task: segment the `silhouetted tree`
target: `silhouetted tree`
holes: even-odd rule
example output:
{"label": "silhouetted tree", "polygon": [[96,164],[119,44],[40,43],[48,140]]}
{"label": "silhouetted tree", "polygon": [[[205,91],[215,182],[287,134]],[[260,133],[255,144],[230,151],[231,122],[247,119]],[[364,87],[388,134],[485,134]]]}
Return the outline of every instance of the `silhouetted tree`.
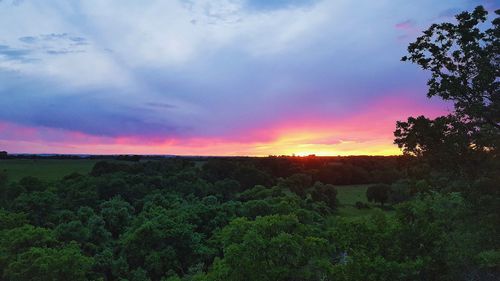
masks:
{"label": "silhouetted tree", "polygon": [[[472,12],[463,12],[456,16],[457,23],[433,24],[424,34],[408,47],[408,55],[403,57],[402,61],[410,61],[431,72],[431,77],[428,82],[428,97],[437,96],[454,103],[455,110],[452,114],[431,120],[422,116],[415,118],[411,117],[405,122],[397,122],[397,128],[395,132],[395,142],[405,153],[428,159],[433,168],[450,170],[463,176],[468,174],[474,177],[483,170],[480,165],[490,165],[485,159],[498,153],[500,142],[500,22],[498,15],[491,23],[491,27],[481,25],[486,22],[488,13],[481,5]],[[500,9],[495,14],[500,14]]]}
{"label": "silhouetted tree", "polygon": [[[479,25],[486,21],[488,13],[482,6],[478,6],[473,12],[462,12],[456,16],[457,23],[448,23],[434,24],[424,32],[423,36],[417,38],[416,42],[410,44],[408,48],[409,55],[402,58],[403,62],[408,60],[419,65],[426,70],[430,70],[432,75],[428,82],[429,88],[428,97],[437,96],[454,102],[456,112],[458,116],[472,122],[486,130],[495,129],[496,134],[500,128],[500,83],[499,79],[500,69],[500,18],[495,18],[490,28],[486,29]],[[500,15],[500,10],[496,10],[496,14]]]}
{"label": "silhouetted tree", "polygon": [[379,202],[384,207],[384,203],[388,201],[391,189],[390,185],[384,184],[379,184],[375,185],[369,186],[366,192],[366,196],[369,202]]}
{"label": "silhouetted tree", "polygon": [[[427,83],[429,86],[428,97],[437,96],[454,103],[455,111],[452,115],[431,120],[422,117],[416,118],[409,118],[407,122],[398,122],[395,134],[396,138],[395,142],[404,152],[420,156],[428,152],[433,156],[442,148],[453,148],[451,152],[460,157],[469,150],[486,151],[490,153],[498,152],[500,141],[500,19],[496,17],[491,23],[491,27],[487,29],[480,25],[486,21],[488,13],[482,6],[478,6],[472,13],[464,12],[456,16],[457,23],[448,23],[434,24],[412,43],[408,47],[408,56],[404,56],[402,60],[412,62],[431,72],[431,77]],[[500,15],[500,10],[496,10],[496,14]]]}

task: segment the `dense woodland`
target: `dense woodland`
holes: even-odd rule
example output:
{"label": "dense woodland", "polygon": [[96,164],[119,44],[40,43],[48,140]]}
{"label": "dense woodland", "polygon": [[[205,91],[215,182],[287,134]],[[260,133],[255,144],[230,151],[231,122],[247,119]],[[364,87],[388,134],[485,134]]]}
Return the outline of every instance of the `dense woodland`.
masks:
{"label": "dense woodland", "polygon": [[[487,13],[482,7],[457,15],[457,22],[432,26],[408,48],[409,54],[402,60],[414,62],[433,74],[429,82],[429,96],[440,97],[455,103],[455,112],[432,120],[420,115],[396,124],[395,142],[405,152],[402,157],[313,157],[215,158],[202,159],[177,157],[159,160],[125,161],[102,161],[97,163],[89,174],[70,174],[57,181],[44,181],[31,177],[12,182],[0,170],[0,277],[4,280],[161,280],[176,281],[213,280],[256,281],[385,280],[500,280],[500,164],[499,157],[500,131],[499,52],[500,18],[494,18],[488,28],[475,28],[487,20]],[[366,193],[367,199],[378,204],[370,215],[351,218],[338,216],[337,185],[371,184]],[[366,204],[359,202],[357,208],[367,208]]]}
{"label": "dense woodland", "polygon": [[[217,158],[201,161],[179,158],[131,163],[103,161],[96,164],[89,175],[71,174],[56,182],[44,182],[30,177],[2,186],[2,196],[0,260],[4,280],[88,280],[180,280],[407,280],[418,279],[431,280],[440,276],[468,273],[487,276],[494,269],[483,263],[496,252],[489,252],[494,229],[479,231],[474,225],[491,223],[496,217],[484,217],[484,221],[477,221],[467,208],[468,203],[458,192],[462,181],[455,182],[444,175],[423,179],[414,159],[408,157],[267,157],[263,158]],[[374,200],[394,206],[396,215],[386,215],[383,210],[374,210],[373,215],[354,219],[336,217],[336,184],[376,183]],[[475,188],[488,188],[488,179],[483,179]],[[471,269],[462,268],[465,261]],[[435,189],[448,191],[436,194]]]}

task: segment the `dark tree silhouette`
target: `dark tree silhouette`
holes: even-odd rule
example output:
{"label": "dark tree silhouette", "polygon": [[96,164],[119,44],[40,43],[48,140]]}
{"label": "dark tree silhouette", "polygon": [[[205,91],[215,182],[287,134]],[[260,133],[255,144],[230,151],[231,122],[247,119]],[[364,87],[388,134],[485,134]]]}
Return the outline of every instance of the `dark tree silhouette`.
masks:
{"label": "dark tree silhouette", "polygon": [[[487,12],[482,6],[478,6],[472,13],[463,12],[456,16],[457,24],[450,23],[434,24],[424,32],[423,36],[417,38],[416,42],[410,44],[408,48],[409,55],[402,58],[403,61],[410,61],[419,65],[426,70],[430,70],[432,75],[428,83],[429,88],[428,97],[437,96],[454,102],[456,113],[461,117],[475,122],[479,125],[493,127],[500,130],[500,81],[498,81],[500,70],[500,18],[496,18],[491,22],[492,26],[486,30],[480,25],[487,20]],[[500,15],[500,10],[496,10],[496,14]]]}
{"label": "dark tree silhouette", "polygon": [[497,16],[488,26],[486,22],[488,13],[481,5],[472,12],[463,12],[456,16],[457,23],[433,24],[424,34],[408,47],[408,55],[403,57],[402,61],[410,61],[431,72],[431,77],[428,82],[428,97],[437,96],[453,102],[455,109],[452,114],[431,120],[422,116],[415,118],[411,117],[405,122],[397,122],[395,143],[407,154],[425,157],[436,168],[452,168],[449,170],[462,175],[468,173],[472,177],[476,176],[479,169],[477,164],[488,163],[485,158],[493,159],[498,157],[500,141],[500,44],[500,10],[496,11]]}
{"label": "dark tree silhouette", "polygon": [[385,202],[387,202],[388,201],[391,189],[390,185],[384,184],[376,184],[378,185],[373,185],[368,188],[366,192],[366,196],[369,202],[376,202],[380,203],[382,207],[384,206]]}

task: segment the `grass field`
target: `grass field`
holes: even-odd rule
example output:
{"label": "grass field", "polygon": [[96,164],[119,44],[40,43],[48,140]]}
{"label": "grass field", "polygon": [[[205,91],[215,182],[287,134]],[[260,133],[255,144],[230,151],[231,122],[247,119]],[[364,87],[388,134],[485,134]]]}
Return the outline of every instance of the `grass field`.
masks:
{"label": "grass field", "polygon": [[74,172],[76,172],[84,174],[90,172],[94,164],[100,160],[82,159],[10,159],[8,160],[0,160],[0,170],[8,172],[7,173],[9,181],[16,181],[26,176],[33,176],[45,180],[56,180]]}
{"label": "grass field", "polygon": [[[366,198],[366,190],[371,185],[348,185],[344,186],[336,186],[337,192],[337,197],[339,204],[338,215],[345,217],[351,217],[358,216],[367,215],[373,212],[373,210],[379,207],[379,204],[369,203]],[[368,209],[357,209],[354,204],[358,201],[368,204],[371,207]]]}

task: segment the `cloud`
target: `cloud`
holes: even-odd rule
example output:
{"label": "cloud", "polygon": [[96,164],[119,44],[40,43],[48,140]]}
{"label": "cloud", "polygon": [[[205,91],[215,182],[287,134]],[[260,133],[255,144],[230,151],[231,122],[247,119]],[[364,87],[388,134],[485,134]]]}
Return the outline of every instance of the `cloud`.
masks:
{"label": "cloud", "polygon": [[0,0],[0,3],[5,2],[7,2],[14,6],[16,6],[22,4],[23,1],[24,3],[24,0],[16,0],[6,1]]}
{"label": "cloud", "polygon": [[202,1],[183,0],[184,7],[193,14],[194,18],[190,22],[194,24],[198,24],[201,23],[213,25],[214,24],[228,24],[240,22],[242,19],[242,2],[233,0],[212,1],[208,1],[200,0]]}
{"label": "cloud", "polygon": [[8,69],[11,68],[16,70],[20,70],[19,65],[11,64],[14,63],[20,63],[24,64],[29,63],[40,63],[40,61],[45,59],[44,54],[53,55],[64,55],[74,53],[81,53],[86,52],[84,46],[89,44],[85,38],[77,36],[71,36],[67,33],[57,34],[51,33],[53,34],[43,34],[36,36],[23,36],[18,38],[18,41],[25,44],[21,45],[15,44],[17,42],[12,42],[13,45],[0,45],[0,67],[2,67],[1,61],[7,61],[12,62],[9,64],[3,64],[3,67]]}
{"label": "cloud", "polygon": [[49,34],[43,34],[36,36],[23,36],[18,39],[21,42],[27,44],[24,46],[34,52],[38,51],[53,55],[60,55],[74,53],[79,53],[86,52],[85,46],[90,44],[85,38],[79,36],[72,36],[67,33],[51,33]]}
{"label": "cloud", "polygon": [[31,51],[27,49],[13,48],[9,46],[5,45],[0,45],[0,61],[3,57],[4,60],[22,62],[22,63],[32,61],[32,58],[29,57]]}
{"label": "cloud", "polygon": [[24,36],[19,38],[19,41],[24,42],[22,43],[32,44],[36,43],[38,40],[38,38],[33,36]]}
{"label": "cloud", "polygon": [[[117,96],[103,96],[100,92],[107,90],[102,89],[91,91],[86,90],[82,92],[76,91],[62,93],[58,96],[53,95],[56,88],[53,83],[41,83],[32,79],[34,86],[29,83],[23,86],[18,85],[23,82],[12,74],[6,88],[0,90],[0,103],[9,105],[0,112],[0,120],[32,126],[62,129],[79,131],[85,134],[110,137],[140,135],[147,137],[166,137],[176,135],[180,136],[186,134],[186,124],[174,124],[167,115],[161,118],[157,116],[153,118],[149,117],[151,111],[134,105],[127,101],[120,103],[113,99]],[[6,95],[12,88],[16,89],[16,96]],[[108,88],[107,91],[112,92],[113,88]]]}
{"label": "cloud", "polygon": [[277,0],[273,1],[259,0],[245,0],[245,6],[250,9],[260,11],[270,11],[282,9],[299,8],[312,6],[321,0]]}
{"label": "cloud", "polygon": [[163,109],[172,109],[176,108],[176,106],[171,104],[166,103],[150,102],[145,104],[150,107],[155,107]]}
{"label": "cloud", "polygon": [[41,44],[49,42],[55,44],[59,45],[64,44],[71,46],[80,46],[89,44],[86,38],[79,36],[73,36],[67,33],[58,33],[60,34],[53,33],[48,34],[43,34],[36,36],[24,36],[19,38],[19,42],[20,41],[27,44]]}
{"label": "cloud", "polygon": [[395,27],[396,29],[403,30],[411,30],[415,29],[416,26],[414,21],[410,19],[396,24]]}
{"label": "cloud", "polygon": [[397,39],[402,42],[407,42],[419,36],[422,29],[416,22],[416,21],[412,19],[409,19],[395,24],[394,28],[400,32],[402,32],[398,35]]}

